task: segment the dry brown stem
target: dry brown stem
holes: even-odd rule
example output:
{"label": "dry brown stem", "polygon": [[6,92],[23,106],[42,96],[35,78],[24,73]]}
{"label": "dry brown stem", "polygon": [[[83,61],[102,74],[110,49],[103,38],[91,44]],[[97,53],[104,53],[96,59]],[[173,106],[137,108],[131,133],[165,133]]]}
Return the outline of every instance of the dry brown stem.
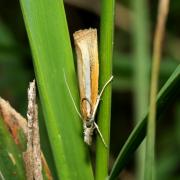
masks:
{"label": "dry brown stem", "polygon": [[43,180],[42,173],[41,155],[40,144],[39,132],[38,119],[38,111],[36,101],[36,96],[35,79],[32,83],[31,81],[28,91],[28,104],[27,117],[28,121],[27,138],[27,150],[24,154],[24,158],[25,162],[27,179],[30,180]]}
{"label": "dry brown stem", "polygon": [[[151,156],[147,156],[146,162],[146,170],[145,179],[154,179],[154,169],[153,169],[155,165],[155,143],[156,115],[156,100],[158,88],[158,80],[160,65],[161,56],[162,48],[162,43],[164,35],[167,16],[169,7],[169,0],[160,0],[159,3],[158,16],[155,34],[154,39],[153,54],[152,61],[153,59],[152,65],[151,80],[150,99],[150,107],[148,119],[147,137],[146,146],[146,151],[147,155],[151,154]],[[148,166],[151,165],[150,167]]]}

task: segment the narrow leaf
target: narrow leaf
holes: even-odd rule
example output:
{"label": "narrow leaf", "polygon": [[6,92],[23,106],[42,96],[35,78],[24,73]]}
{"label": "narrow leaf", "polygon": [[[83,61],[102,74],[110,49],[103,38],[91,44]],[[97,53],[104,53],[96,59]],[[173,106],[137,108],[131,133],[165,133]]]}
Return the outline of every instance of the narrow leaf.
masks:
{"label": "narrow leaf", "polygon": [[33,56],[34,64],[40,97],[45,120],[49,138],[57,171],[58,178],[65,179],[85,179],[92,179],[93,177],[92,171],[86,148],[86,146],[83,141],[83,136],[81,120],[78,117],[68,92],[64,77],[64,73],[65,73],[67,81],[77,104],[77,86],[76,77],[73,64],[73,59],[65,14],[62,0],[21,0],[21,5],[31,47]]}
{"label": "narrow leaf", "polygon": [[[141,0],[130,0],[132,1],[132,5],[134,12],[134,17],[132,29],[133,35],[133,42],[134,56],[135,60],[134,64],[133,84],[134,86],[133,90],[134,96],[134,111],[135,115],[134,120],[134,124],[137,124],[144,117],[144,113],[147,112],[148,103],[149,81],[148,71],[149,67],[150,60],[149,43],[149,23],[147,5],[147,1]],[[136,177],[135,179],[142,180],[144,175],[144,167],[145,147],[145,143],[143,142],[139,148],[136,155],[135,167]]]}
{"label": "narrow leaf", "polygon": [[[135,126],[135,127],[127,140],[121,150],[114,164],[110,174],[109,179],[111,180],[115,179],[127,163],[129,159],[137,148],[140,145],[146,134],[146,129],[148,113],[143,120]],[[163,87],[161,89],[158,95],[157,100],[157,121],[164,111],[165,112],[168,107],[168,106],[173,99],[175,98],[180,91],[180,85],[179,87],[180,81],[180,65],[179,65],[174,72],[170,77]]]}

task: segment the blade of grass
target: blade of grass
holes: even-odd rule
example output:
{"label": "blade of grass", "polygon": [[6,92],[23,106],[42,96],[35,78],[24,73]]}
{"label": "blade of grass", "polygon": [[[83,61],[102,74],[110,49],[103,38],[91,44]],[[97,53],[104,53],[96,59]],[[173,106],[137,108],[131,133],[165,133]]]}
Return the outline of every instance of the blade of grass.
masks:
{"label": "blade of grass", "polygon": [[76,78],[73,63],[73,59],[65,14],[62,0],[21,0],[21,6],[29,39],[32,51],[36,76],[38,84],[38,87],[48,134],[54,159],[58,177],[60,179],[85,179],[93,179],[92,169],[90,164],[85,145],[82,139],[82,127],[81,121],[74,109],[73,104],[69,96],[66,84],[65,85],[64,71],[69,85],[76,103],[78,98]]}
{"label": "blade of grass", "polygon": [[[101,9],[100,41],[100,90],[107,81],[111,77],[112,69],[112,63],[113,43],[114,21],[114,0],[102,0]],[[106,89],[102,97],[102,101],[100,105],[100,110],[98,116],[98,124],[102,134],[108,147],[106,149],[99,137],[97,139],[96,160],[96,171],[95,178],[96,180],[100,180],[105,179],[108,175],[108,171],[109,149],[110,127],[111,105],[111,85],[109,85]]]}
{"label": "blade of grass", "polygon": [[162,48],[162,42],[165,29],[165,25],[169,7],[169,0],[160,0],[159,2],[158,17],[155,35],[154,40],[152,63],[151,83],[150,94],[150,107],[148,119],[147,130],[146,152],[145,157],[145,171],[144,178],[147,180],[151,180],[155,179],[155,144],[156,124],[156,99],[158,88],[158,80],[160,65],[161,54]]}
{"label": "blade of grass", "polygon": [[[128,160],[132,155],[133,153],[141,143],[144,138],[146,134],[147,119],[148,115],[149,114],[147,114],[144,119],[137,124],[130,135],[129,136],[129,137],[122,148],[114,164],[109,177],[109,180],[114,180],[118,175],[126,164],[127,164]],[[180,85],[179,87],[180,81],[180,65],[179,65],[167,81],[158,94],[157,101],[157,114],[156,119],[158,120],[161,115],[165,112],[168,107],[173,99],[177,96],[180,91]]]}
{"label": "blade of grass", "polygon": [[[141,0],[132,0],[132,6],[134,10],[134,18],[133,25],[134,25],[132,29],[133,31],[133,40],[134,40],[133,44],[135,60],[134,65],[134,104],[135,116],[134,123],[136,124],[142,119],[144,115],[147,111],[148,103],[148,97],[149,81],[149,77],[148,75],[150,55],[149,48],[150,50],[149,43],[149,31],[147,5],[147,1]],[[144,141],[139,148],[136,155],[136,179],[141,180],[143,179],[144,171],[145,146]]]}

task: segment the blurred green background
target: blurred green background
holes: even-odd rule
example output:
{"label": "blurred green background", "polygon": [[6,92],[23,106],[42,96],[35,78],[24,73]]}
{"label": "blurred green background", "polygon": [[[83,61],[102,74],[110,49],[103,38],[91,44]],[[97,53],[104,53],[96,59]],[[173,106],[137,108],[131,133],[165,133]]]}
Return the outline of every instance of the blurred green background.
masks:
{"label": "blurred green background", "polygon": [[[110,169],[117,156],[119,151],[133,128],[135,123],[136,105],[135,91],[136,80],[134,77],[136,71],[134,70],[136,62],[134,56],[135,43],[133,39],[133,31],[134,25],[133,23],[134,11],[132,7],[132,1],[121,0],[116,2],[116,10],[115,29],[114,42],[113,71],[114,79],[113,83],[112,102],[111,135],[111,140]],[[24,116],[26,115],[27,101],[27,91],[28,83],[34,78],[34,74],[31,53],[21,11],[19,1],[15,0],[0,0],[0,96],[10,102],[12,106]],[[157,125],[157,139],[156,144],[157,152],[156,156],[157,160],[157,179],[180,179],[180,103],[178,98],[169,105],[169,109],[162,116],[161,120]],[[170,2],[170,9],[166,29],[166,33],[163,45],[163,50],[159,82],[159,88],[163,85],[180,62],[180,28],[179,24],[180,14],[180,0],[174,0]],[[95,0],[65,0],[65,7],[71,40],[73,32],[80,29],[92,27],[99,29],[100,21],[99,15],[100,13],[100,2]],[[149,0],[147,5],[149,13],[149,41],[150,52],[151,54],[154,30],[156,22],[157,8],[157,1],[153,0]],[[127,180],[135,179],[135,173],[136,169],[135,156],[131,160],[127,165],[121,174],[119,178]],[[150,71],[150,61],[147,59],[147,67],[149,73]],[[150,73],[146,78],[149,85]],[[92,158],[94,152],[92,146]],[[147,97],[141,97],[143,98],[147,99]],[[72,46],[74,46],[72,40]]]}

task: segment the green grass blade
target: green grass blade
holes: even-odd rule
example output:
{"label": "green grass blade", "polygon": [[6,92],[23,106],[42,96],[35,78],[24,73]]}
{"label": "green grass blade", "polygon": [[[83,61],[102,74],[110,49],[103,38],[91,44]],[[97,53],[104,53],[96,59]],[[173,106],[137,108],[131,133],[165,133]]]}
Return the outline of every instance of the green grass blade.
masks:
{"label": "green grass blade", "polygon": [[22,154],[21,150],[18,147],[15,143],[12,137],[4,123],[1,117],[0,118],[0,179],[5,180],[3,179],[13,180],[17,180],[21,179],[24,180],[26,179],[24,165]]}
{"label": "green grass blade", "polygon": [[[100,40],[100,87],[99,89],[100,91],[104,84],[108,81],[111,76],[112,72],[112,62],[113,44],[114,22],[114,0],[102,0],[101,9],[101,19]],[[98,124],[107,145],[109,148],[110,128],[111,104],[111,85],[108,85],[102,97],[103,100],[100,103],[100,109],[98,117]],[[95,176],[96,180],[100,180],[105,179],[108,175],[108,167],[109,153],[109,149],[106,149],[102,142],[100,138],[98,136],[97,141],[96,162],[96,172]]]}
{"label": "green grass blade", "polygon": [[65,83],[64,75],[64,71],[69,85],[76,103],[78,98],[76,77],[74,69],[72,52],[65,15],[63,1],[61,0],[21,0],[21,6],[30,43],[34,60],[34,64],[40,97],[48,134],[59,179],[85,179],[93,179],[92,171],[86,148],[86,146],[83,141],[82,124],[74,108]]}
{"label": "green grass blade", "polygon": [[[128,161],[132,154],[137,148],[140,145],[146,134],[146,129],[148,113],[143,120],[139,123],[136,126],[125,143],[120,152],[114,164],[110,174],[109,179],[111,180],[115,179]],[[161,115],[167,108],[170,103],[176,96],[180,91],[180,85],[179,87],[180,81],[180,65],[179,65],[165,84],[160,91],[157,98],[157,118],[158,120]]]}
{"label": "green grass blade", "polygon": [[[150,35],[149,31],[147,5],[147,1],[141,0],[132,0],[132,6],[134,10],[134,18],[133,25],[134,25],[132,29],[133,31],[133,45],[135,61],[134,64],[134,75],[133,73],[134,81],[134,105],[135,113],[134,124],[137,124],[144,116],[145,112],[147,112],[148,105],[149,79],[148,72],[150,61],[150,54],[149,49],[150,51],[149,42],[149,35]],[[136,179],[141,180],[143,179],[144,175],[144,169],[145,147],[145,142],[143,142],[139,148],[136,155],[136,161],[135,165],[136,173]]]}

